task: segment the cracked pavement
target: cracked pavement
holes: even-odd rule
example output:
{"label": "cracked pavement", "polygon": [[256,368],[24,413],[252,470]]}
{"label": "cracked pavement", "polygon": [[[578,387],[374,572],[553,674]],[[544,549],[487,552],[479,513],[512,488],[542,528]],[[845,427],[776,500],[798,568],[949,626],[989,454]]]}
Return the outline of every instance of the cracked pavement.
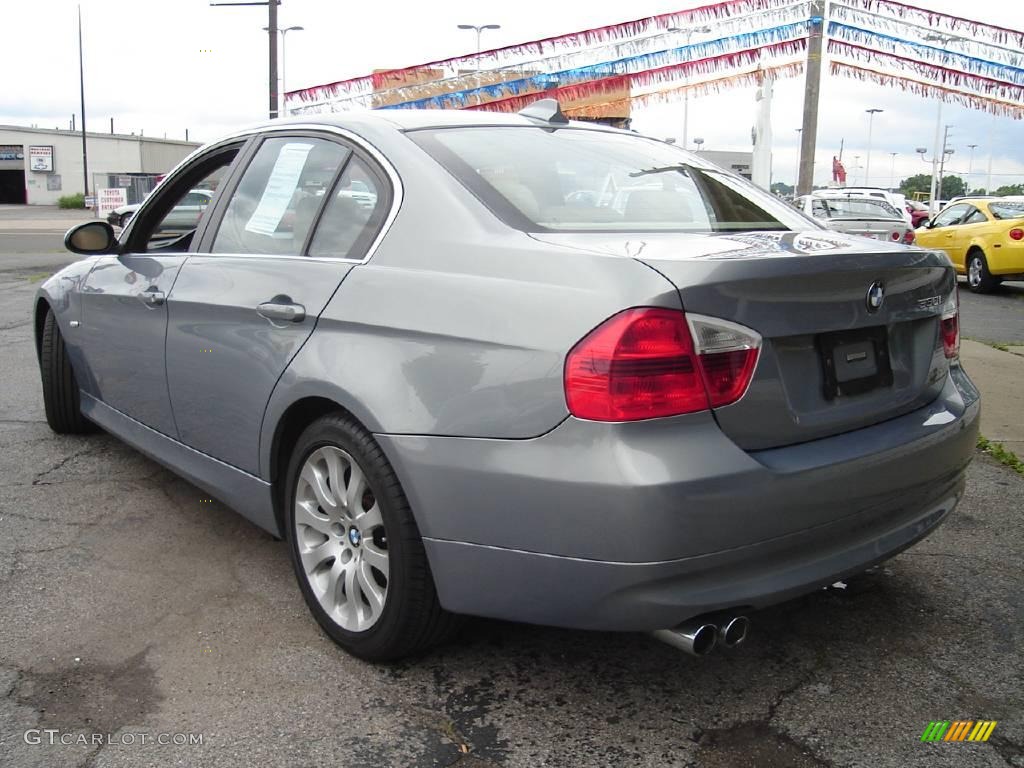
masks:
{"label": "cracked pavement", "polygon": [[[577,632],[473,620],[455,642],[421,659],[375,667],[346,656],[321,633],[300,599],[285,547],[188,484],[109,436],[58,437],[44,423],[29,313],[35,285],[27,271],[5,271],[0,280],[0,766],[348,766],[608,766],[980,766],[1024,768],[1023,630],[1024,622],[1024,478],[980,455],[971,468],[966,499],[950,521],[928,540],[840,590],[823,591],[754,615],[751,639],[740,650],[696,660],[644,636]],[[203,745],[25,744],[26,729],[55,729],[68,734],[202,733]],[[920,743],[921,731],[935,719],[994,719],[1000,722],[988,744]]]}

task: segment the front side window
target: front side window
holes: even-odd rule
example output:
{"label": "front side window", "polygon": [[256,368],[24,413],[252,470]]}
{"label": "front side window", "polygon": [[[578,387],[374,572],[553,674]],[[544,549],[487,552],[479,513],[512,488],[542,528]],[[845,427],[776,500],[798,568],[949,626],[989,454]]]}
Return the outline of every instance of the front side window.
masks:
{"label": "front side window", "polygon": [[972,209],[972,212],[963,221],[964,224],[969,224],[988,223],[988,218],[980,209]]}
{"label": "front side window", "polygon": [[[130,232],[129,246],[132,250],[150,252],[188,250],[195,233],[210,203],[210,194],[198,195],[195,189],[214,191],[226,175],[241,146],[231,146],[211,153],[177,174],[155,204],[148,203],[140,212],[139,219]],[[196,203],[197,198],[202,200],[201,204]]]}
{"label": "front side window", "polygon": [[967,212],[970,207],[966,205],[961,204],[954,205],[944,210],[937,215],[933,221],[932,227],[940,227],[951,226],[960,222]]}
{"label": "front side window", "polygon": [[453,174],[507,224],[528,231],[662,231],[729,232],[806,229],[808,221],[782,201],[672,145],[638,136],[586,129],[523,126],[455,128],[412,131],[408,135]]}
{"label": "front side window", "polygon": [[349,154],[349,150],[335,142],[305,137],[282,137],[265,140],[248,166],[229,201],[212,246],[213,253],[284,255],[301,255],[316,214],[335,176]]}

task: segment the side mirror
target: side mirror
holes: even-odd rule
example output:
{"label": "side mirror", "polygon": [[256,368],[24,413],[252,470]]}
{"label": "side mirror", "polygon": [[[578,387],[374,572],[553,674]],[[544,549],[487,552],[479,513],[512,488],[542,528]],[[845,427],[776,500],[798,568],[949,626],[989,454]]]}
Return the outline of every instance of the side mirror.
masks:
{"label": "side mirror", "polygon": [[64,245],[67,250],[82,255],[93,255],[113,253],[117,242],[112,226],[107,221],[90,221],[71,228],[64,237]]}

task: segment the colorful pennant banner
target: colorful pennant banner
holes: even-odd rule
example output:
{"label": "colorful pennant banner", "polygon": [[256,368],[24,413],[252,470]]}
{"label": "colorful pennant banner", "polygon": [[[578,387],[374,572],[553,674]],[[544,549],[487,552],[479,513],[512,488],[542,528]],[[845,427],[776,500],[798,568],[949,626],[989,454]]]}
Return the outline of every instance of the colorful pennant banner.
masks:
{"label": "colorful pennant banner", "polygon": [[[358,108],[374,108],[432,97],[442,93],[463,91],[521,78],[527,73],[560,72],[602,62],[613,61],[666,50],[669,43],[680,39],[681,32],[660,32],[656,34],[608,45],[567,52],[559,55],[496,68],[462,72],[454,76],[376,90],[371,93],[335,97],[320,103],[305,102],[294,96],[287,102],[292,111],[299,114],[320,111],[336,111]],[[804,1],[720,22],[715,27],[716,39],[676,48],[688,59],[704,58],[730,49],[726,38],[751,29],[782,27],[806,19],[808,7]],[[307,108],[330,104],[326,110],[311,110]]]}
{"label": "colorful pennant banner", "polygon": [[966,107],[1016,119],[1024,119],[1024,105],[986,97],[939,86],[932,83],[902,76],[861,67],[843,62],[833,61],[830,66],[831,75],[845,77],[865,82],[871,82],[888,87],[895,87],[918,96],[935,99],[941,99],[946,102],[959,104]]}
{"label": "colorful pennant banner", "polygon": [[[553,73],[543,72],[532,76],[481,87],[383,107],[385,109],[464,108],[483,103],[551,89],[561,84],[586,84],[621,76],[643,75],[651,77],[660,77],[667,73],[675,73],[678,77],[689,71],[701,74],[708,74],[736,66],[734,57],[739,53],[748,58],[761,50],[772,55],[785,49],[775,46],[777,42],[793,41],[807,35],[807,22],[800,23],[749,33],[690,47],[697,50],[678,48]],[[688,54],[698,55],[723,50],[727,52],[692,60]]]}
{"label": "colorful pennant banner", "polygon": [[[850,4],[874,12],[884,13],[901,20],[911,20],[929,27],[934,30],[943,29],[955,34],[965,35],[974,38],[982,38],[1003,45],[1009,45],[1019,50],[1024,48],[1024,32],[1003,27],[987,24],[973,20],[917,7],[893,0],[845,0]],[[1015,6],[1019,4],[1019,0],[1012,0]],[[1009,4],[1009,0],[1002,0],[1003,3]]]}
{"label": "colorful pennant banner", "polygon": [[[631,106],[646,106],[677,101],[686,95],[700,96],[718,93],[740,87],[748,87],[758,85],[766,78],[774,80],[798,76],[804,72],[804,62],[792,62],[787,64],[759,69],[693,84],[673,87],[636,95],[628,99],[619,99],[598,103],[592,103],[582,106],[564,110],[565,114],[572,118],[592,116],[604,116],[612,110],[620,110],[624,113]],[[483,105],[472,109],[486,110],[492,105]],[[538,94],[537,98],[547,97],[547,94]]]}
{"label": "colorful pennant banner", "polygon": [[880,63],[897,70],[910,73],[933,81],[940,87],[954,86],[962,88],[969,88],[977,92],[977,96],[1024,104],[1024,86],[945,67],[939,66],[922,61],[883,52],[831,38],[828,42],[828,53],[847,57],[864,62]]}
{"label": "colorful pennant banner", "polygon": [[871,46],[888,53],[910,58],[917,57],[947,68],[960,69],[994,79],[1024,85],[1024,69],[982,59],[932,46],[914,42],[835,22],[830,22],[828,32],[831,37],[862,46]]}
{"label": "colorful pennant banner", "polygon": [[460,69],[476,68],[481,60],[492,66],[499,66],[523,59],[547,56],[617,40],[623,40],[660,30],[697,26],[793,4],[791,0],[728,0],[682,11],[657,15],[617,24],[594,28],[574,33],[535,40],[517,45],[484,51],[479,56],[470,54],[400,69],[390,70],[289,92],[286,97],[304,102],[322,103],[340,96],[370,93],[375,90],[406,85],[427,75],[428,79],[437,79],[447,71],[456,72]]}
{"label": "colorful pennant banner", "polygon": [[[759,48],[727,54],[716,58],[677,64],[633,74],[621,75],[549,89],[543,92],[520,95],[484,103],[467,106],[466,108],[505,112],[516,112],[540,98],[553,98],[570,103],[577,100],[589,99],[596,95],[618,94],[627,89],[639,89],[675,82],[688,76],[718,73],[725,67],[737,68],[765,62],[773,58],[792,57],[806,50],[807,40],[802,38]],[[638,93],[633,100],[643,97]]]}

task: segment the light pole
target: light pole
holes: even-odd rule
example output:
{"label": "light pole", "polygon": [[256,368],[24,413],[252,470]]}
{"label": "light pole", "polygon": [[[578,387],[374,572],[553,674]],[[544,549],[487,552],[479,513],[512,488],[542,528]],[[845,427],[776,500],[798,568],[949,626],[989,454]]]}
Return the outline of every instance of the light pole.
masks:
{"label": "light pole", "polygon": [[264,28],[268,31],[268,57],[269,69],[268,80],[269,102],[269,119],[275,119],[279,117],[278,88],[277,13],[281,0],[241,0],[237,2],[209,2],[210,7],[224,6],[229,7],[254,6],[268,6],[268,27]]}
{"label": "light pole", "polygon": [[700,137],[694,137],[694,143],[696,148],[695,151],[697,152],[701,151],[702,146],[706,140]]}
{"label": "light pole", "polygon": [[800,158],[800,145],[803,128],[796,128],[795,131],[798,135],[796,153],[796,170],[793,188],[794,188],[794,197],[796,196],[796,192],[799,180]]}
{"label": "light pole", "polygon": [[969,158],[969,166],[967,174],[967,193],[970,194],[971,193],[970,184],[970,180],[973,170],[973,160],[974,150],[980,145],[974,144],[969,144],[968,147],[971,150]]}
{"label": "light pole", "polygon": [[[707,26],[701,26],[683,29],[675,27],[668,28],[667,31],[672,33],[685,32],[685,46],[689,47],[693,34],[698,33],[703,34],[711,31],[711,28]],[[682,135],[683,146],[686,147],[688,140],[688,118],[689,90],[687,86],[684,92],[683,137]],[[684,78],[684,84],[687,84],[688,78]]]}
{"label": "light pole", "polygon": [[889,153],[891,157],[890,180],[890,185],[889,190],[892,192],[896,191],[895,186],[895,158],[898,153],[894,152]]}
{"label": "light pole", "polygon": [[[944,157],[943,153],[938,150],[942,129],[942,110],[943,102],[940,96],[938,103],[935,129],[934,146],[932,162],[932,177],[930,191],[929,212],[933,217],[938,211],[937,201],[940,193],[938,188],[940,171],[939,170],[940,155]],[[930,34],[925,37],[926,41],[940,43],[944,59],[948,44],[963,39],[952,35]]]}
{"label": "light pole", "polygon": [[870,186],[870,171],[871,161],[872,139],[873,119],[875,114],[885,111],[878,108],[870,108],[865,111],[869,116],[868,139],[864,186]]}
{"label": "light pole", "polygon": [[475,30],[476,34],[476,68],[479,73],[480,69],[481,37],[484,30],[497,30],[501,28],[498,24],[471,25],[469,24],[458,24],[457,28],[463,30]]}
{"label": "light pole", "polygon": [[[289,31],[304,31],[304,26],[291,26],[279,30],[281,37],[280,78],[280,102],[284,108],[278,113],[287,116],[289,113],[285,99],[285,94],[287,93],[286,82],[286,36]],[[269,31],[269,27],[263,27],[263,31]]]}

